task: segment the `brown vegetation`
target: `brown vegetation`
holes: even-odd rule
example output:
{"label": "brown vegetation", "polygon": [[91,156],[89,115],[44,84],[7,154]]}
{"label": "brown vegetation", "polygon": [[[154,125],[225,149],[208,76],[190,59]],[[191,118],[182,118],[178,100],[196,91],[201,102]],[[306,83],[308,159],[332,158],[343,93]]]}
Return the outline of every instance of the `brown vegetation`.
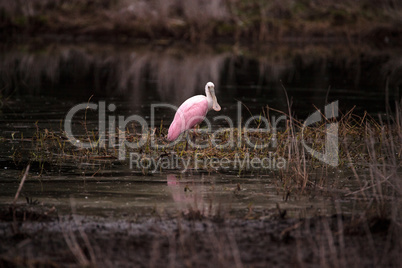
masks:
{"label": "brown vegetation", "polygon": [[[139,217],[136,212],[127,214],[123,219],[84,217],[77,214],[75,200],[71,199],[72,216],[55,215],[56,209],[28,201],[26,206],[20,204],[0,207],[0,265],[41,266],[56,267],[60,265],[89,266],[100,267],[114,265],[130,266],[134,265],[160,267],[169,266],[243,266],[290,265],[332,267],[341,267],[355,265],[366,266],[399,267],[401,263],[401,237],[402,187],[400,176],[402,145],[402,113],[400,103],[395,108],[396,112],[376,121],[366,114],[362,116],[353,115],[351,111],[341,115],[338,120],[326,119],[324,123],[305,129],[304,138],[312,143],[313,148],[322,148],[325,124],[339,122],[340,141],[339,169],[352,171],[353,176],[348,179],[357,181],[358,189],[350,189],[329,178],[333,169],[309,158],[300,143],[300,123],[289,115],[287,127],[278,133],[278,147],[275,154],[284,156],[289,162],[288,168],[281,173],[271,173],[281,192],[287,193],[282,202],[287,202],[288,195],[300,197],[305,196],[328,195],[335,209],[334,215],[322,215],[318,212],[313,217],[288,217],[285,210],[278,205],[276,209],[253,210],[252,205],[238,213],[231,213],[231,208],[223,208],[218,204],[197,203],[196,197],[185,209],[174,214],[165,212]],[[69,162],[76,163],[99,161],[106,163],[117,163],[113,149],[105,151],[97,147],[97,133],[86,133],[81,140],[92,140],[93,148],[78,150],[71,147],[63,133],[38,129],[35,137],[23,139],[32,141],[33,148],[29,150],[31,154],[14,158],[15,163],[29,159],[33,168],[43,167],[42,162],[61,167]],[[210,147],[205,149],[194,149],[208,157],[231,157],[232,151]],[[150,150],[146,144],[141,153],[146,158],[159,157],[167,153],[162,150]],[[183,144],[178,144],[168,152],[186,157],[195,151],[185,152]],[[247,152],[262,156],[268,151],[245,147],[234,149],[239,153]],[[342,204],[347,196],[353,196],[353,211],[345,211]],[[152,130],[159,142],[163,142],[166,129]],[[242,194],[242,186],[238,184],[232,191],[234,196]],[[126,134],[130,142],[140,138],[135,132]],[[271,139],[262,133],[256,133],[255,139]],[[178,191],[192,191],[189,186],[178,187]],[[28,173],[27,169],[22,177],[21,186]],[[101,169],[93,170],[94,174],[101,173]]]}
{"label": "brown vegetation", "polygon": [[193,42],[214,40],[259,42],[307,38],[340,38],[346,40],[368,38],[375,42],[395,45],[401,41],[401,29],[402,5],[397,1],[374,1],[370,0],[358,1],[348,0],[334,1],[318,1],[314,0],[298,1],[293,0],[277,1],[212,0],[208,1],[196,0],[181,1],[175,0],[158,0],[146,1],[142,0],[64,1],[24,1],[0,0],[0,31],[12,37],[23,35],[44,37],[51,35],[64,39],[100,39],[106,41],[134,41],[139,38],[154,39],[188,40]]}

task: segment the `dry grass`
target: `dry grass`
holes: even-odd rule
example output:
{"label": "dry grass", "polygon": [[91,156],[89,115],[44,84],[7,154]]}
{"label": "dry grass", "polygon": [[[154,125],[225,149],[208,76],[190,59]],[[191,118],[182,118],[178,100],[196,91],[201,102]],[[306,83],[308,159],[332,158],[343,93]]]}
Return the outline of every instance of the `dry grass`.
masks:
{"label": "dry grass", "polygon": [[[327,123],[338,123],[339,143],[338,168],[345,169],[351,168],[355,174],[356,180],[360,181],[362,189],[358,193],[364,193],[369,189],[373,191],[372,196],[386,197],[389,191],[394,187],[393,193],[400,194],[398,180],[400,165],[401,151],[400,122],[400,109],[397,105],[397,112],[393,124],[385,124],[375,120],[367,114],[359,116],[350,111],[343,114],[337,119],[327,119],[320,123],[304,128],[302,123],[290,116],[286,115],[286,125],[281,126],[276,135],[262,131],[250,133],[246,136],[244,130],[235,129],[226,129],[213,136],[218,146],[212,146],[210,134],[202,134],[197,137],[197,141],[201,144],[208,144],[207,148],[193,147],[189,146],[187,150],[185,140],[165,149],[160,148],[169,144],[166,140],[167,129],[162,126],[148,130],[146,143],[139,149],[127,149],[125,157],[129,159],[131,153],[137,153],[145,160],[155,162],[165,158],[176,157],[189,163],[189,169],[197,167],[213,172],[238,172],[238,174],[253,172],[267,172],[273,169],[279,173],[283,185],[289,192],[293,189],[299,189],[303,192],[306,187],[324,187],[327,183],[325,179],[313,179],[310,174],[320,173],[325,174],[332,170],[327,165],[307,153],[301,141],[304,140],[308,146],[320,152],[325,148],[325,138]],[[67,140],[63,130],[58,131],[38,130],[34,138],[23,137],[23,140],[32,140],[32,148],[29,152],[28,161],[62,164],[66,162],[101,161],[105,164],[118,161],[118,147],[112,148],[99,148],[98,133],[84,126],[83,135],[78,138],[83,142],[90,142],[93,146],[88,149],[78,149]],[[278,169],[273,165],[268,169],[255,169],[251,166],[241,166],[239,160],[267,157],[286,160],[285,165]],[[196,163],[195,154],[198,158],[208,160],[207,165],[213,159],[228,159],[230,169],[216,168]],[[130,127],[125,134],[127,141],[135,144],[140,142],[143,137],[140,129]],[[370,179],[361,179],[356,169],[365,168],[370,170]],[[264,148],[249,147],[246,140],[250,140],[257,144],[271,144]],[[15,162],[28,160],[16,150],[13,155]],[[147,170],[141,169],[137,171],[148,175],[156,166],[152,166]],[[385,192],[380,191],[381,187],[390,183],[392,187]],[[229,147],[219,148],[219,145],[231,144]],[[274,109],[267,109],[270,114],[278,111]],[[263,127],[260,123],[256,122],[257,129]],[[152,147],[152,140],[160,146]],[[165,172],[161,168],[155,172]],[[376,199],[380,204],[383,199]],[[274,141],[277,146],[273,146]]]}
{"label": "dry grass", "polygon": [[[250,264],[271,264],[270,259],[280,263],[303,265],[316,264],[322,267],[342,267],[354,264],[363,266],[375,264],[383,266],[400,264],[402,211],[400,174],[401,170],[401,105],[397,104],[393,115],[375,120],[368,115],[358,116],[351,111],[341,114],[338,120],[328,119],[324,122],[305,129],[304,138],[310,140],[314,148],[322,148],[325,126],[329,122],[339,123],[340,145],[340,169],[351,169],[361,187],[355,191],[343,189],[343,196],[353,196],[357,205],[364,208],[345,217],[342,207],[342,197],[333,196],[336,212],[333,217],[316,217],[289,221],[278,206],[275,216],[282,219],[273,225],[273,218],[266,222],[262,216],[257,222],[249,215],[253,214],[251,205],[245,219],[238,220],[214,204],[215,209],[209,209],[213,205],[200,203],[194,192],[194,199],[189,201],[189,205],[180,215],[172,217],[159,215],[159,221],[151,221],[152,228],[146,227],[148,223],[137,224],[131,223],[117,232],[126,231],[121,239],[111,227],[105,227],[100,235],[89,227],[84,228],[76,217],[73,204],[73,217],[71,221],[61,220],[62,236],[56,232],[65,242],[62,246],[70,251],[70,255],[75,257],[78,265],[101,265],[122,262],[114,250],[116,246],[122,254],[129,248],[131,252],[127,260],[143,262],[150,266],[157,267],[167,264],[172,267],[182,264],[194,266],[204,263],[206,257],[209,264],[240,267]],[[311,174],[318,169],[324,174],[332,169],[309,158],[300,144],[301,130],[301,123],[288,115],[288,124],[278,135],[278,146],[275,153],[288,159],[289,167],[282,175],[281,181],[287,190],[305,192],[314,188],[321,190],[331,188],[323,177],[321,184],[313,181]],[[52,156],[67,161],[66,156],[79,161],[91,161],[97,157],[113,157],[113,151],[99,151],[97,147],[77,151],[65,143],[62,153],[57,153]],[[39,130],[33,144],[41,144],[35,149],[37,155],[45,153],[47,158],[49,151],[60,150],[59,135],[51,131]],[[210,147],[197,150],[207,157],[234,157],[232,150],[220,150]],[[24,265],[37,262],[35,258],[23,260],[13,257],[12,252],[0,256],[0,261],[7,264],[12,263]],[[195,148],[188,152],[183,151],[181,143],[172,148],[169,152],[185,157],[194,153]],[[249,152],[256,155],[264,155],[268,151],[244,147],[233,150],[239,153]],[[142,153],[147,157],[158,157],[166,152],[145,149]],[[164,142],[166,129],[154,133],[159,142]],[[254,139],[269,139],[265,134],[255,133]],[[96,144],[96,133],[82,139],[94,139],[92,144]],[[139,139],[137,135],[126,133],[130,140]],[[105,231],[108,228],[109,232],[110,237],[105,238]],[[280,259],[281,254],[286,254],[286,261]],[[47,263],[45,258],[40,264]],[[222,140],[228,137],[222,134]]]}

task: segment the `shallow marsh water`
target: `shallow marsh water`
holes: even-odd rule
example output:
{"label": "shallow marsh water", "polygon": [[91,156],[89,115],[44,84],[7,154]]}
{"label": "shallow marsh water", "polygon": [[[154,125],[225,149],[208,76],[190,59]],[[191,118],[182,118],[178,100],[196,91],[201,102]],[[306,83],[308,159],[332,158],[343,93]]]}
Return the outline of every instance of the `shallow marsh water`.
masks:
{"label": "shallow marsh water", "polygon": [[[45,261],[37,263],[46,265],[49,259],[65,265],[87,266],[71,243],[78,237],[78,243],[92,263],[105,267],[118,264],[125,266],[165,266],[168,262],[173,267],[177,258],[178,266],[217,264],[222,267],[237,264],[263,265],[314,264],[319,267],[340,262],[365,266],[375,263],[398,264],[398,249],[384,255],[376,253],[390,245],[385,231],[390,225],[388,221],[359,222],[354,220],[365,213],[367,202],[375,201],[376,196],[361,200],[354,194],[363,188],[347,164],[337,168],[309,169],[309,185],[301,192],[298,186],[287,185],[294,169],[283,173],[279,170],[193,169],[184,170],[183,166],[153,172],[130,169],[128,160],[122,161],[99,154],[81,158],[71,149],[64,151],[66,140],[63,133],[63,119],[74,105],[88,102],[114,104],[117,110],[107,112],[106,116],[121,116],[140,115],[150,124],[152,103],[166,103],[177,105],[190,96],[203,93],[206,81],[215,82],[218,101],[223,109],[220,113],[210,112],[208,118],[222,114],[232,119],[236,127],[252,115],[278,116],[282,113],[267,110],[267,106],[288,114],[285,88],[292,104],[291,113],[300,120],[332,101],[339,100],[341,116],[352,109],[360,116],[366,111],[376,119],[387,111],[386,102],[391,105],[400,98],[402,53],[399,49],[387,50],[338,44],[313,46],[293,44],[262,49],[220,46],[191,49],[179,46],[168,47],[156,45],[137,47],[89,44],[53,44],[37,46],[31,45],[1,46],[0,61],[0,175],[0,236],[0,264],[29,265],[20,259],[29,260],[42,256]],[[74,135],[81,136],[98,133],[98,111],[81,111],[75,116]],[[17,203],[17,215],[10,215],[11,206],[25,168],[30,163],[30,170]],[[168,127],[175,111],[167,109],[156,113],[155,126]],[[49,132],[59,149],[49,148],[44,137]],[[366,165],[357,171],[362,178],[370,178],[370,169]],[[212,128],[227,127],[224,123],[215,122]],[[98,253],[92,260],[90,244]],[[53,249],[64,249],[58,256]],[[363,256],[361,261],[356,264],[356,256]],[[344,239],[344,230],[351,232]],[[135,125],[130,131],[138,131]]]}
{"label": "shallow marsh water", "polygon": [[[152,176],[141,176],[129,174],[123,176],[118,173],[111,176],[77,176],[65,174],[50,174],[37,177],[33,174],[25,184],[22,194],[32,200],[47,205],[54,205],[61,214],[71,214],[73,207],[77,214],[92,216],[103,216],[115,218],[124,218],[165,215],[173,216],[191,210],[201,210],[205,216],[213,216],[219,213],[230,215],[234,217],[244,217],[250,212],[249,218],[270,217],[277,214],[277,205],[282,209],[287,211],[287,216],[299,218],[321,215],[331,215],[336,213],[333,199],[341,195],[337,193],[325,194],[318,192],[311,195],[287,195],[279,184],[278,179],[271,175],[251,175],[245,176],[210,174],[159,174]],[[20,176],[18,172],[6,171],[1,182],[0,203],[7,203],[12,201],[19,184],[15,178]],[[342,203],[342,211],[346,214],[352,213],[353,205],[356,200],[352,198],[343,198]],[[353,190],[348,184],[343,186]]]}
{"label": "shallow marsh water", "polygon": [[[287,113],[287,102],[283,87],[287,90],[292,106],[292,112],[301,119],[315,111],[314,105],[322,109],[324,104],[334,100],[339,100],[341,112],[345,113],[356,105],[355,111],[362,113],[367,110],[374,116],[385,112],[386,97],[390,103],[399,98],[401,50],[381,51],[367,47],[346,47],[340,44],[315,46],[298,45],[276,46],[258,52],[248,48],[202,47],[195,51],[186,47],[119,47],[93,44],[69,45],[52,44],[38,48],[30,45],[2,46],[0,68],[2,95],[2,103],[0,117],[0,135],[3,139],[0,154],[2,174],[1,202],[10,201],[17,188],[22,166],[14,164],[10,159],[17,150],[25,164],[29,160],[24,156],[35,144],[31,139],[40,128],[60,133],[65,115],[77,103],[105,101],[116,105],[116,111],[106,115],[139,115],[150,121],[151,103],[167,103],[177,105],[190,96],[203,93],[203,85],[210,80],[215,82],[218,100],[223,109],[220,114],[226,115],[235,121],[267,112],[266,105]],[[124,214],[139,209],[161,211],[179,207],[221,205],[245,211],[250,207],[257,209],[275,209],[277,203],[293,211],[292,215],[297,217],[299,208],[309,215],[317,213],[329,214],[334,213],[333,204],[322,196],[313,198],[293,197],[286,201],[275,171],[241,176],[236,171],[223,174],[193,171],[182,173],[176,170],[173,175],[164,172],[148,176],[142,176],[129,170],[127,162],[104,166],[100,163],[47,163],[45,168],[34,168],[24,187],[25,194],[44,203],[53,203],[68,211],[70,204],[70,197],[74,197],[79,211],[86,213]],[[155,121],[166,128],[170,122],[174,111],[164,111],[156,114]],[[89,112],[85,116],[86,124],[90,131],[98,131],[97,112]],[[334,170],[328,177],[328,181],[347,180],[349,170]],[[184,193],[183,189],[188,186],[193,189],[191,193]],[[178,182],[170,183],[169,176],[175,176]],[[237,100],[242,102],[239,115]],[[241,184],[241,191],[236,191],[237,183]],[[80,126],[76,131],[83,133],[84,129]],[[79,116],[82,121],[84,117],[82,110]],[[210,116],[219,114],[211,111]]]}

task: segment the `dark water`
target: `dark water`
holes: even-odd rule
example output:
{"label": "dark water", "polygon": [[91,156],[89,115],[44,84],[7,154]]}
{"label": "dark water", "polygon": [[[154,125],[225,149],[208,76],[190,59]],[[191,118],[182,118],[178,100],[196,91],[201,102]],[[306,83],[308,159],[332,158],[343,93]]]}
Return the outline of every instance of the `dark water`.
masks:
{"label": "dark water", "polygon": [[[190,96],[204,93],[205,82],[211,81],[215,82],[218,101],[222,108],[221,114],[236,119],[238,100],[242,103],[242,118],[266,112],[266,106],[282,111],[288,112],[285,88],[292,106],[292,112],[302,119],[331,101],[339,100],[340,112],[345,113],[354,107],[356,113],[384,114],[387,102],[391,105],[401,97],[399,89],[402,84],[402,50],[383,51],[368,47],[358,47],[347,45],[285,45],[257,49],[221,46],[192,48],[177,46],[170,47],[154,46],[131,47],[93,44],[50,44],[45,46],[25,45],[0,47],[0,138],[2,138],[0,154],[1,182],[1,203],[11,201],[17,189],[22,167],[11,160],[16,148],[25,153],[24,146],[30,148],[31,142],[24,142],[22,137],[32,137],[38,129],[60,130],[65,116],[74,105],[81,103],[106,101],[106,105],[116,104],[116,111],[111,115],[142,115],[149,123],[151,103],[169,103],[177,106]],[[220,205],[244,211],[253,207],[263,213],[264,209],[275,210],[277,202],[283,205],[296,216],[334,213],[331,199],[324,196],[314,198],[292,197],[285,203],[284,195],[275,175],[249,176],[210,174],[158,174],[153,177],[133,175],[126,165],[104,167],[100,164],[86,163],[75,165],[70,163],[48,168],[46,173],[42,175],[40,167],[32,168],[31,177],[24,187],[24,195],[38,199],[42,202],[54,204],[61,208],[69,211],[73,197],[80,211],[87,213],[118,215],[139,210],[156,211],[175,209],[184,210],[190,207],[215,208]],[[173,111],[164,111],[156,114],[156,121],[167,127],[173,116]],[[89,127],[97,128],[97,112],[88,112]],[[343,170],[328,177],[341,182],[348,176]],[[191,187],[191,193],[184,193],[184,187]],[[242,186],[239,192],[234,191],[240,181]],[[345,201],[344,210],[352,204]],[[349,185],[350,190],[357,186]]]}
{"label": "dark water", "polygon": [[[339,100],[341,111],[346,111],[356,106],[355,111],[362,113],[366,110],[373,114],[385,112],[386,94],[391,107],[400,97],[400,87],[402,83],[402,50],[383,51],[368,47],[347,44],[299,45],[278,45],[259,49],[218,46],[193,48],[182,46],[163,47],[153,46],[132,47],[92,44],[73,45],[51,44],[39,47],[32,45],[2,46],[0,56],[0,86],[3,98],[22,99],[22,103],[39,105],[45,110],[60,107],[60,102],[70,101],[75,103],[86,102],[92,97],[92,101],[105,100],[109,103],[119,103],[119,111],[145,115],[149,114],[149,104],[154,103],[169,103],[177,106],[190,96],[204,93],[205,82],[212,81],[216,84],[217,97],[223,108],[222,112],[231,116],[237,100],[242,102],[254,113],[259,113],[266,105],[279,110],[287,110],[287,103],[283,88],[287,90],[294,113],[302,117],[314,111],[314,105],[320,109],[328,102]],[[16,107],[3,105],[3,112]]]}

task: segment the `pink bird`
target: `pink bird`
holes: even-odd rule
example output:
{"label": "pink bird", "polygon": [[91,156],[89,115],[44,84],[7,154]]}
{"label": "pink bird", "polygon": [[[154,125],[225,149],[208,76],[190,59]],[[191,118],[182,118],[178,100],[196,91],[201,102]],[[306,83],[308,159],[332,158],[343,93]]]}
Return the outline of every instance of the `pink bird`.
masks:
{"label": "pink bird", "polygon": [[216,111],[222,110],[217,101],[215,94],[214,85],[212,82],[208,82],[205,87],[206,96],[202,95],[197,95],[190,98],[185,101],[178,109],[175,115],[174,119],[169,128],[167,138],[169,141],[173,141],[177,139],[181,133],[191,128],[197,124],[203,121],[208,111],[212,109]]}

